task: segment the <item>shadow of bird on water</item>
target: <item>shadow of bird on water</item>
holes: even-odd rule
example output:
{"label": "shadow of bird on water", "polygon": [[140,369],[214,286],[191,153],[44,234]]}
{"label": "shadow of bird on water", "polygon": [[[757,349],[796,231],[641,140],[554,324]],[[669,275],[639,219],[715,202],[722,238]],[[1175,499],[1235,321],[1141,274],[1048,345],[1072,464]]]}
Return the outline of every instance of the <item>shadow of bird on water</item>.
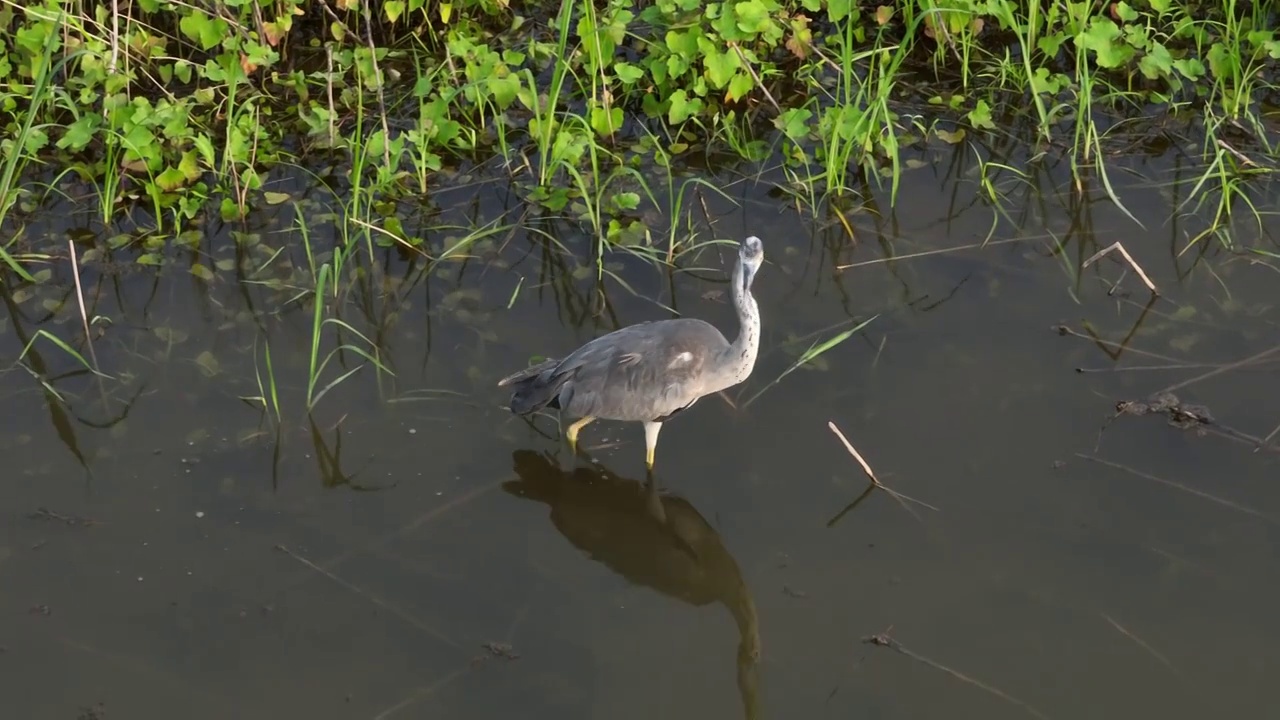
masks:
{"label": "shadow of bird on water", "polygon": [[573,545],[627,580],[699,608],[714,603],[723,604],[735,621],[740,637],[736,655],[738,688],[746,719],[759,719],[758,666],[761,642],[755,605],[736,561],[725,547],[718,533],[686,499],[659,491],[651,477],[646,483],[622,478],[601,466],[579,466],[563,471],[548,454],[519,449],[513,453],[513,467],[518,479],[503,483],[503,489],[511,495],[549,505],[552,524]]}

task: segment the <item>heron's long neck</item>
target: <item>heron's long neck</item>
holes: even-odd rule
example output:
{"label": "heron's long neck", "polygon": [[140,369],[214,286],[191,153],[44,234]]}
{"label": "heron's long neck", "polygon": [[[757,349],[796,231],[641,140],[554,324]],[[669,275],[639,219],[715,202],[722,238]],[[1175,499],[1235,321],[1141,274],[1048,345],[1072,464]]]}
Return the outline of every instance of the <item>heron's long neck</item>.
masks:
{"label": "heron's long neck", "polygon": [[757,304],[749,290],[743,288],[743,264],[740,258],[735,266],[732,278],[732,297],[739,320],[739,332],[721,360],[722,366],[727,370],[725,388],[743,382],[751,373],[757,357],[760,335],[760,318]]}

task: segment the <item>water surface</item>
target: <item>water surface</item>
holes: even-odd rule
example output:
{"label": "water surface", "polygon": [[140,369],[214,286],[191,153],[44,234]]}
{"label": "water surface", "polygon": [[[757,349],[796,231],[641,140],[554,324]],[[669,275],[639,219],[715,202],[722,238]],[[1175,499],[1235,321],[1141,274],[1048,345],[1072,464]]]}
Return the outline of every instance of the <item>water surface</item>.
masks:
{"label": "water surface", "polygon": [[[79,374],[49,381],[68,401],[61,405],[20,365],[1,376],[0,445],[8,462],[0,489],[0,667],[6,716],[68,719],[99,702],[105,717],[522,718],[1002,718],[1261,717],[1277,705],[1280,493],[1276,453],[1233,438],[1176,427],[1160,414],[1113,418],[1116,404],[1167,389],[1235,430],[1261,438],[1280,422],[1280,354],[1203,379],[1198,376],[1276,345],[1276,269],[1208,242],[1179,254],[1200,226],[1172,210],[1183,199],[1158,160],[1131,163],[1145,178],[1114,177],[1144,231],[1093,187],[1078,195],[1058,167],[1037,171],[1031,184],[1007,181],[1003,215],[984,196],[963,145],[921,151],[922,166],[905,173],[896,212],[881,193],[861,212],[815,220],[771,190],[782,174],[711,176],[732,200],[706,195],[710,216],[695,215],[700,240],[762,236],[767,260],[754,285],[765,321],[761,355],[753,377],[723,400],[709,397],[665,429],[658,450],[659,496],[645,494],[642,429],[603,421],[584,430],[583,443],[599,466],[571,457],[550,416],[530,424],[506,414],[496,380],[537,355],[562,353],[615,326],[682,313],[736,332],[725,284],[732,246],[704,247],[671,273],[626,254],[610,255],[600,293],[587,237],[568,223],[536,223],[501,182],[461,183],[431,199],[419,226],[515,224],[472,248],[469,259],[432,266],[392,249],[349,295],[342,318],[379,343],[394,379],[365,368],[324,397],[308,420],[304,408],[311,325],[310,301],[297,301],[305,262],[289,205],[256,212],[244,228],[208,221],[194,256],[178,252],[163,274],[133,269],[134,251],[90,256],[83,275],[91,315],[108,317],[94,346],[108,381]],[[11,364],[37,329],[77,339],[79,316],[65,259],[50,283],[8,298],[0,341]],[[72,202],[47,207],[39,233],[104,241],[113,235]],[[849,510],[868,482],[827,424],[838,425],[889,487],[935,509],[875,491]],[[268,340],[284,413],[279,431],[254,402]],[[1084,259],[1120,239],[1162,292],[1154,303],[1134,273],[1110,256],[1081,270]],[[321,192],[298,181],[281,183],[315,219],[316,243],[333,243]],[[766,389],[808,347],[875,315],[863,331]],[[221,272],[207,284],[185,268],[244,256],[256,268],[281,246],[288,249],[258,274]],[[77,369],[56,347],[39,339],[24,364],[49,379]],[[1274,251],[1275,220],[1233,228],[1244,245]],[[422,231],[438,251],[459,231]],[[862,641],[883,632],[908,653]],[[345,371],[334,359],[321,385]]]}

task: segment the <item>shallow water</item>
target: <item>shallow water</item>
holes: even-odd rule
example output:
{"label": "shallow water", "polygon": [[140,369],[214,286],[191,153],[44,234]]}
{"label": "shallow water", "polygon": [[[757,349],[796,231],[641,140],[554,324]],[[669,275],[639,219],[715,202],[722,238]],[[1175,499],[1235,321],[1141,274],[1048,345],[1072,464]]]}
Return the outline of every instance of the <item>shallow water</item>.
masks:
{"label": "shallow water", "polygon": [[[715,177],[735,202],[706,195],[712,225],[697,211],[702,239],[761,235],[767,258],[754,286],[765,320],[760,360],[750,381],[728,393],[737,407],[711,397],[666,427],[657,451],[661,498],[645,496],[641,428],[600,422],[583,431],[583,443],[600,467],[570,457],[549,416],[530,425],[507,414],[495,380],[540,354],[558,354],[618,325],[669,316],[663,305],[735,332],[723,280],[732,249],[707,247],[670,276],[636,258],[609,256],[608,307],[601,307],[591,263],[554,248],[543,232],[586,259],[590,241],[561,224],[524,223],[480,243],[470,259],[429,269],[389,250],[377,279],[353,292],[342,317],[379,343],[394,379],[365,368],[324,397],[308,422],[304,408],[312,310],[283,264],[305,265],[288,204],[253,215],[241,252],[260,263],[277,247],[291,248],[258,276],[220,272],[209,286],[189,275],[187,255],[159,276],[89,261],[84,276],[92,314],[111,318],[94,345],[108,382],[79,375],[51,382],[69,404],[52,403],[32,374],[16,366],[1,377],[0,445],[9,464],[0,486],[0,669],[8,717],[69,718],[99,702],[107,717],[518,718],[1053,717],[1261,717],[1277,705],[1279,455],[1234,437],[1175,427],[1161,414],[1113,416],[1116,404],[1168,388],[1230,428],[1261,438],[1280,422],[1280,354],[1198,380],[1213,368],[1266,351],[1277,343],[1276,270],[1217,249],[1181,251],[1195,223],[1172,218],[1175,190],[1113,175],[1144,232],[1092,187],[1082,199],[1055,167],[1025,186],[1006,179],[1008,217],[995,214],[960,146],[933,149],[904,177],[898,211],[850,213],[854,242],[834,216],[814,224],[765,183]],[[76,338],[75,296],[44,286],[7,305],[0,342],[10,363],[37,329]],[[523,209],[501,184],[456,182],[424,224],[515,223]],[[285,416],[279,433],[246,396],[256,395],[268,340]],[[1080,271],[1081,260],[1121,239],[1163,294],[1154,304],[1134,274],[1109,257]],[[110,236],[70,204],[48,208],[44,233]],[[198,248],[204,265],[235,257],[237,228],[210,221]],[[863,331],[771,386],[805,348],[875,315]],[[838,426],[899,498],[868,487],[827,422]],[[40,339],[26,364],[54,377],[76,364]],[[1278,224],[1264,217],[1262,229],[1240,220],[1237,237],[1273,251]],[[288,183],[274,189],[322,202],[318,190]],[[883,632],[905,652],[862,641]],[[1168,164],[1133,162],[1150,179]],[[1117,371],[1175,362],[1203,367]],[[317,242],[331,242],[315,204]],[[71,283],[64,262],[54,268],[58,287]],[[346,372],[334,360],[320,385]]]}

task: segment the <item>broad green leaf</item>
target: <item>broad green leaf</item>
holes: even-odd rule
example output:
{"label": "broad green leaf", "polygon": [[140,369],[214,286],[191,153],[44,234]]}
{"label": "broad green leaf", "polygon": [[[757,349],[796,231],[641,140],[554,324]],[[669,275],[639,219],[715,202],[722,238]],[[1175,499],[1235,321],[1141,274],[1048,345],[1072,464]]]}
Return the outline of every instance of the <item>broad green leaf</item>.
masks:
{"label": "broad green leaf", "polygon": [[180,170],[174,167],[169,166],[155,178],[155,185],[165,192],[171,192],[183,186],[186,182],[186,178]]}
{"label": "broad green leaf", "polygon": [[1170,74],[1173,67],[1173,58],[1165,46],[1157,41],[1152,41],[1147,53],[1139,60],[1139,67],[1144,76],[1150,79],[1156,79]]}
{"label": "broad green leaf", "polygon": [[629,63],[623,62],[617,62],[611,68],[616,77],[625,85],[629,85],[634,83],[643,77],[643,70]]}
{"label": "broad green leaf", "polygon": [[807,136],[809,132],[809,122],[814,114],[807,108],[800,108],[791,108],[785,111],[774,120],[775,127],[780,130],[789,138],[793,140],[799,140]]}
{"label": "broad green leaf", "polygon": [[1201,77],[1205,74],[1206,70],[1202,62],[1195,58],[1185,58],[1174,61],[1171,65],[1181,74],[1188,79],[1194,81]]}
{"label": "broad green leaf", "polygon": [[704,64],[706,68],[707,77],[710,81],[713,87],[718,89],[726,86],[733,77],[736,71],[740,66],[740,58],[731,48],[721,52],[712,47],[704,54]]}
{"label": "broad green leaf", "polygon": [[512,73],[501,77],[494,76],[489,78],[488,85],[489,89],[500,108],[505,110],[514,102],[521,87],[520,79]]}
{"label": "broad green leaf", "polygon": [[1217,42],[1212,45],[1206,57],[1211,71],[1216,78],[1221,78],[1229,76],[1238,68],[1238,59],[1233,57],[1223,42]]}
{"label": "broad green leaf", "polygon": [[753,34],[762,34],[773,25],[769,12],[759,0],[747,0],[734,4],[734,11],[738,28],[743,32]]}
{"label": "broad green leaf", "polygon": [[687,31],[670,30],[666,33],[665,38],[667,49],[672,53],[687,59],[696,57],[699,53],[699,46],[698,41],[703,31],[699,28],[694,28]]}
{"label": "broad green leaf", "polygon": [[602,137],[608,137],[620,129],[623,121],[623,112],[621,108],[614,107],[606,110],[602,107],[593,107],[590,112],[590,123],[594,131]]}
{"label": "broad green leaf", "polygon": [[614,204],[621,210],[634,210],[639,206],[640,196],[637,192],[620,192],[613,197]]}
{"label": "broad green leaf", "polygon": [[746,73],[738,73],[730,80],[726,99],[731,102],[743,97],[750,93],[755,88],[755,81],[753,77]]}
{"label": "broad green leaf", "polygon": [[91,113],[82,116],[72,124],[66,126],[64,134],[56,143],[57,147],[63,149],[69,149],[73,152],[80,151],[89,144],[101,123],[101,115]]}
{"label": "broad green leaf", "polygon": [[674,125],[682,123],[697,113],[700,101],[695,98],[691,101],[684,89],[679,89],[672,93],[670,97],[670,107],[668,111],[668,122]]}
{"label": "broad green leaf", "polygon": [[200,45],[201,49],[206,51],[218,46],[227,35],[226,23],[222,19],[212,17],[199,10],[191,10],[190,14],[184,16],[179,22],[179,29],[189,39],[195,41]]}
{"label": "broad green leaf", "polygon": [[1122,66],[1133,55],[1133,49],[1120,41],[1121,29],[1109,18],[1095,16],[1091,21],[1088,29],[1076,36],[1076,44],[1083,49],[1093,51],[1097,63],[1102,67],[1110,69]]}
{"label": "broad green leaf", "polygon": [[983,129],[995,129],[995,125],[991,118],[991,108],[985,99],[979,99],[976,103],[974,109],[967,114],[968,121],[976,128]]}

